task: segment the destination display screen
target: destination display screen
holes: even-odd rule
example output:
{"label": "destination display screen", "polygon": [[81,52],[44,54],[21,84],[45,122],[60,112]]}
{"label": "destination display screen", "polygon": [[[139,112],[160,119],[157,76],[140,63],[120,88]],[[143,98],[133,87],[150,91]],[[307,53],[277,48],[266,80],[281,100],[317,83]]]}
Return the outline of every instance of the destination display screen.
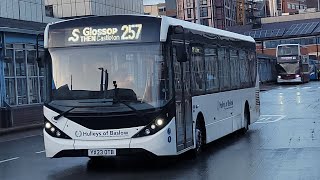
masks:
{"label": "destination display screen", "polygon": [[141,24],[130,24],[126,25],[109,26],[103,27],[91,27],[75,28],[70,30],[69,33],[67,30],[67,44],[91,43],[110,42],[132,41],[141,41],[141,37],[143,25]]}
{"label": "destination display screen", "polygon": [[[160,40],[160,20],[156,19],[145,18],[143,19],[135,17],[125,17],[115,17],[113,19],[110,17],[96,17],[84,19],[74,20],[64,22],[50,25],[49,30],[49,39],[48,43],[49,47],[83,46],[86,45],[111,44],[118,43],[151,42],[156,42]],[[120,20],[118,22],[117,18]]]}
{"label": "destination display screen", "polygon": [[299,58],[298,56],[284,56],[282,57],[278,57],[277,60],[279,62],[297,62]]}

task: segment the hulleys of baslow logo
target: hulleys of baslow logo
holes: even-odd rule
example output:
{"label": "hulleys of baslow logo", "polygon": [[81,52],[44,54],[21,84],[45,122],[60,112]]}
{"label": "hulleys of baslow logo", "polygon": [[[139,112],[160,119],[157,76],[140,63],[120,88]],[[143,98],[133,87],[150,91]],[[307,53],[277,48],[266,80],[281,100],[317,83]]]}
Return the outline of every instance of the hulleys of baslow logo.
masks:
{"label": "hulleys of baslow logo", "polygon": [[129,136],[129,132],[120,130],[111,130],[96,132],[90,131],[86,131],[76,130],[75,132],[75,136],[79,138],[82,137],[94,137],[98,138],[109,137],[127,137]]}
{"label": "hulleys of baslow logo", "polygon": [[68,45],[69,44],[93,43],[113,42],[130,41],[137,41],[141,40],[142,29],[143,25],[141,24],[132,24],[128,25],[120,25],[108,27],[91,27],[75,28],[68,32],[68,37],[66,40]]}

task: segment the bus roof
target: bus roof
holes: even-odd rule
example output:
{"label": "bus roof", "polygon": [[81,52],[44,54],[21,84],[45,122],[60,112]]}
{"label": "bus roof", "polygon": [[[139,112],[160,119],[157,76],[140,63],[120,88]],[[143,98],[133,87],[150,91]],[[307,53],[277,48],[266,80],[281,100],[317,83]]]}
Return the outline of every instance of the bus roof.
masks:
{"label": "bus roof", "polygon": [[[113,15],[114,17],[123,16],[128,16],[147,17],[161,19],[160,40],[161,42],[165,42],[167,40],[167,36],[170,25],[171,26],[179,25],[186,29],[199,31],[208,33],[224,37],[230,37],[239,40],[255,43],[255,41],[251,36],[247,36],[219,29],[190,22],[165,16],[160,16],[140,15]],[[55,22],[49,23],[46,28],[44,34],[44,46],[48,48],[48,39],[49,27],[52,25],[58,24],[66,22],[75,21],[88,18],[96,18],[99,16],[91,16],[89,17],[82,17],[73,19],[63,20]],[[111,16],[105,16],[108,17],[113,17]]]}
{"label": "bus roof", "polygon": [[200,31],[209,33],[214,34],[220,36],[229,37],[240,40],[251,42],[255,43],[255,41],[251,36],[247,36],[235,33],[232,32],[219,29],[190,22],[165,16],[161,16],[158,18],[162,18],[161,27],[160,41],[166,41],[167,37],[167,33],[170,25],[180,25],[183,27],[187,29]]}

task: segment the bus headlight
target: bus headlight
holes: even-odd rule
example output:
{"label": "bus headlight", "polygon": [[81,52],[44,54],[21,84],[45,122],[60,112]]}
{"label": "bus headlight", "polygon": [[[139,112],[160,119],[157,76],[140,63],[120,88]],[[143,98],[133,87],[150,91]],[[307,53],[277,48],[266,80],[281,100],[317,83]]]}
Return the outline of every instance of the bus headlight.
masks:
{"label": "bus headlight", "polygon": [[300,77],[300,75],[296,74],[298,75],[295,75],[296,78]]}
{"label": "bus headlight", "polygon": [[281,79],[281,76],[278,76],[278,79]]}
{"label": "bus headlight", "polygon": [[157,127],[158,126],[162,126],[164,122],[163,123],[163,119],[157,119],[156,122]]}
{"label": "bus headlight", "polygon": [[159,117],[157,118],[148,125],[141,130],[136,134],[132,137],[134,138],[146,136],[155,134],[156,133],[159,131],[168,124],[170,120],[166,119],[168,118]]}
{"label": "bus headlight", "polygon": [[51,123],[47,122],[45,124],[45,128],[48,129],[52,128],[51,127]]}
{"label": "bus headlight", "polygon": [[44,128],[47,133],[51,136],[56,138],[71,139],[69,136],[64,133],[59,129],[52,124],[52,123],[47,120],[45,120],[45,126]]}

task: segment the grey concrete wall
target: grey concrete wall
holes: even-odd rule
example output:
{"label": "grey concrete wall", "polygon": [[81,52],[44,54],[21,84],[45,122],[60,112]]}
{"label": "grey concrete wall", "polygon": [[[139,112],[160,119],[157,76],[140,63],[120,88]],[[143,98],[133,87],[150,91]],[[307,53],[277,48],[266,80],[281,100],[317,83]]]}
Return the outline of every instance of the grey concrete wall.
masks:
{"label": "grey concrete wall", "polygon": [[143,14],[143,0],[44,0],[46,5],[53,5],[53,11],[54,17],[59,18],[74,17],[91,15],[102,16],[120,14]]}
{"label": "grey concrete wall", "polygon": [[40,22],[48,23],[49,22],[56,21],[58,20],[53,18],[47,17],[45,15],[45,11],[44,0],[0,0],[0,17],[29,21]]}

